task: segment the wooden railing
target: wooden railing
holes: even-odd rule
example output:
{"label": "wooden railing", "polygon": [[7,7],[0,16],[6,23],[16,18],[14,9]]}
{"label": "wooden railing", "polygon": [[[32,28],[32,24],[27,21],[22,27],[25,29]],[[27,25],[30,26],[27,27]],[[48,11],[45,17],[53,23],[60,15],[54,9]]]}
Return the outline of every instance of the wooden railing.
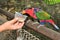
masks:
{"label": "wooden railing", "polygon": [[[40,33],[52,39],[53,40],[60,40],[60,33],[57,32],[53,30],[46,27],[42,27],[38,28],[37,27],[39,24],[32,25],[33,22],[34,24],[34,22],[30,20],[27,20],[26,24],[25,22],[25,26],[26,26],[31,29],[37,32],[38,33]],[[0,8],[0,13],[1,13],[7,16],[10,20],[14,18],[14,14],[3,10],[3,9]],[[4,20],[3,19],[3,21],[4,21]]]}

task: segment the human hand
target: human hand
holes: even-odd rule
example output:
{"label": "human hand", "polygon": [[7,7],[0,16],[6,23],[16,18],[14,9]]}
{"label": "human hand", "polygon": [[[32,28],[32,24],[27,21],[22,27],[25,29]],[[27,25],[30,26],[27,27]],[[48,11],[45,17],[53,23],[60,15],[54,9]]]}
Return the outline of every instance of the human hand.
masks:
{"label": "human hand", "polygon": [[14,18],[13,20],[5,22],[5,23],[1,25],[4,29],[5,30],[14,30],[22,28],[24,24],[24,22],[19,22],[17,18]]}

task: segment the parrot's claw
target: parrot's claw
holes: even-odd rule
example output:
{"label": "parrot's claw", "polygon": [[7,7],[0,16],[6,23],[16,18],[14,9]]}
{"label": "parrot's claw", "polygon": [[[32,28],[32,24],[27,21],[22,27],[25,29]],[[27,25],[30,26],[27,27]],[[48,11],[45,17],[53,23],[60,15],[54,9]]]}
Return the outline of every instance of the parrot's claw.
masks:
{"label": "parrot's claw", "polygon": [[34,22],[33,24],[32,22],[32,25],[36,24],[40,24],[38,22]]}
{"label": "parrot's claw", "polygon": [[44,25],[40,25],[38,26],[36,27],[38,28],[46,26]]}
{"label": "parrot's claw", "polygon": [[29,23],[31,21],[29,20],[26,22]]}

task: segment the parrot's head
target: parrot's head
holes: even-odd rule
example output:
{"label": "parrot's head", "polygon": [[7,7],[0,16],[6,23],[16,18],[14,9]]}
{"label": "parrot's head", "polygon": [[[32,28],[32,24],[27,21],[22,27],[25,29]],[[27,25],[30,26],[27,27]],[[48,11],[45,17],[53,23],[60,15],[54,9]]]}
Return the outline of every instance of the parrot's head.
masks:
{"label": "parrot's head", "polygon": [[23,11],[21,12],[22,14],[26,14],[25,10],[21,10]]}

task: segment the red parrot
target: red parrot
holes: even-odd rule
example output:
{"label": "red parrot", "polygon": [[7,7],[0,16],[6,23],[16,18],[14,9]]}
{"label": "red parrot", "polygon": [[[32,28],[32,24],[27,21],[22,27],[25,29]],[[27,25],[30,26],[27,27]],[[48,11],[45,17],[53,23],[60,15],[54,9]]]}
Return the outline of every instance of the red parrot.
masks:
{"label": "red parrot", "polygon": [[37,19],[40,21],[40,26],[44,26],[45,22],[47,22],[51,24],[57,29],[59,29],[59,28],[51,18],[51,15],[50,15],[46,12],[41,9],[37,8],[29,8],[24,10],[23,9],[22,14],[27,14],[31,16],[32,18]]}

